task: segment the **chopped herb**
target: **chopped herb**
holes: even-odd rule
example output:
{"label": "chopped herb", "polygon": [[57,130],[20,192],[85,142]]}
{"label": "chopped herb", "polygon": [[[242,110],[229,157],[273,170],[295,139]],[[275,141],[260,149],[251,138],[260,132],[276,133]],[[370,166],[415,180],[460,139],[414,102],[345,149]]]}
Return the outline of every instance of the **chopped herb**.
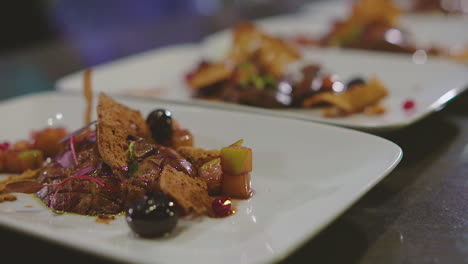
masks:
{"label": "chopped herb", "polygon": [[132,160],[134,161],[131,161],[129,165],[128,174],[129,176],[133,176],[136,171],[138,170],[138,162],[136,160]]}
{"label": "chopped herb", "polygon": [[259,76],[254,75],[254,76],[250,77],[252,78],[250,79],[254,86],[258,89],[263,89],[265,85],[265,84],[262,78]]}
{"label": "chopped herb", "polygon": [[242,69],[249,69],[253,68],[253,65],[251,63],[247,62],[242,62],[244,63],[239,64],[239,68]]}
{"label": "chopped herb", "polygon": [[249,82],[249,78],[245,78],[241,80],[240,83],[240,87],[243,89],[247,89],[248,87]]}
{"label": "chopped herb", "polygon": [[263,78],[263,79],[265,86],[272,86],[272,87],[276,86],[276,81],[274,77],[270,74],[266,74]]}
{"label": "chopped herb", "polygon": [[128,150],[129,154],[129,158],[130,160],[134,160],[135,157],[134,150],[135,141],[132,141],[129,145]]}
{"label": "chopped herb", "polygon": [[42,155],[42,151],[40,150],[27,150],[22,152],[17,156],[21,159],[24,160],[33,159],[31,158],[36,158]]}
{"label": "chopped herb", "polygon": [[340,46],[347,46],[352,44],[359,40],[362,34],[362,30],[358,28],[355,28],[351,30],[346,34],[344,36],[341,40],[338,41]]}

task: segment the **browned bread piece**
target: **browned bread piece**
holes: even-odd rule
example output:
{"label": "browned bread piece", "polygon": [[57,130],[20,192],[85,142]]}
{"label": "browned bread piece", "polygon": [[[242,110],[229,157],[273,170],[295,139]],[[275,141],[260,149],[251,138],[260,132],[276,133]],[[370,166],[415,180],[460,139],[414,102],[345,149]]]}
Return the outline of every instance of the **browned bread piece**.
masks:
{"label": "browned bread piece", "polygon": [[160,177],[160,187],[162,192],[173,198],[180,208],[182,216],[190,214],[197,215],[203,215],[214,216],[214,214],[211,205],[213,199],[208,195],[207,184],[201,179],[191,177],[183,172],[178,171],[167,164],[163,170]]}
{"label": "browned bread piece", "polygon": [[228,63],[222,62],[221,63],[217,63],[205,66],[197,70],[197,71],[188,81],[189,86],[193,89],[196,90],[218,82],[223,81],[228,79],[232,73],[234,67]]}
{"label": "browned bread piece", "polygon": [[201,148],[192,147],[186,146],[182,147],[179,147],[177,150],[182,156],[193,164],[197,166],[197,167],[203,165],[204,163],[214,159],[220,157],[220,150],[214,149],[216,150],[205,150]]}
{"label": "browned bread piece", "polygon": [[113,169],[117,169],[121,170],[128,165],[128,137],[136,137],[151,138],[150,130],[140,112],[129,108],[123,105],[118,103],[103,93],[100,93],[97,109],[98,118],[97,139],[99,152],[103,160]]}
{"label": "browned bread piece", "polygon": [[309,107],[321,103],[327,103],[348,114],[359,112],[368,106],[376,104],[389,93],[381,82],[377,78],[372,77],[367,84],[358,85],[346,91],[341,93],[325,92],[314,95],[308,98],[303,101],[303,107]]}
{"label": "browned bread piece", "polygon": [[13,201],[17,200],[17,197],[15,195],[9,194],[0,194],[0,203],[2,202],[9,201]]}
{"label": "browned bread piece", "polygon": [[13,175],[8,177],[7,179],[0,181],[0,193],[3,193],[7,184],[18,181],[29,180],[35,179],[38,177],[40,169],[33,170],[29,170],[29,169],[20,174],[21,175]]}
{"label": "browned bread piece", "polygon": [[242,62],[250,58],[256,50],[257,51],[261,46],[264,34],[252,23],[248,22],[241,22],[233,28],[232,39],[232,44],[228,59],[234,61],[238,63]]}
{"label": "browned bread piece", "polygon": [[286,67],[291,63],[299,59],[300,55],[299,51],[294,47],[288,43],[278,38],[274,37],[264,34],[263,36],[261,48],[258,51],[258,58],[265,69],[270,72],[277,77],[280,78],[285,72]]}

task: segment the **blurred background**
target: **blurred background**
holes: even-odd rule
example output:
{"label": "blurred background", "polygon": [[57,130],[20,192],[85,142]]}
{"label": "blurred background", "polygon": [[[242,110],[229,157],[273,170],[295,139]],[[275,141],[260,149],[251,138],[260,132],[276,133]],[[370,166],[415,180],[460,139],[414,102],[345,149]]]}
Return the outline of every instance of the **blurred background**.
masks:
{"label": "blurred background", "polygon": [[195,42],[210,33],[230,26],[243,19],[252,19],[297,11],[301,5],[314,0],[135,0],[34,0],[32,1],[3,1],[0,11],[0,30],[1,34],[0,49],[0,100],[21,94],[52,89],[54,81],[60,77],[77,70],[147,50],[175,43]]}

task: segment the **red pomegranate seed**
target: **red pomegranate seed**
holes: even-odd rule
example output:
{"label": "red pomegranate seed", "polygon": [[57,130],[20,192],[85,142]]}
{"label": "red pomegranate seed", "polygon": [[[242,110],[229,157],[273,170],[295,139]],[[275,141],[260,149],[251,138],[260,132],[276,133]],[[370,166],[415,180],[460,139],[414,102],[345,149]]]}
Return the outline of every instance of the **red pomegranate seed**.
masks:
{"label": "red pomegranate seed", "polygon": [[231,208],[232,206],[232,202],[230,198],[226,197],[218,197],[214,199],[212,203],[212,207],[216,216],[221,217],[227,216],[231,214],[232,212]]}
{"label": "red pomegranate seed", "polygon": [[6,142],[2,143],[0,145],[0,150],[4,151],[9,149],[10,145],[10,143]]}
{"label": "red pomegranate seed", "polygon": [[403,104],[403,109],[406,110],[410,110],[414,108],[415,106],[415,102],[412,100],[406,100]]}

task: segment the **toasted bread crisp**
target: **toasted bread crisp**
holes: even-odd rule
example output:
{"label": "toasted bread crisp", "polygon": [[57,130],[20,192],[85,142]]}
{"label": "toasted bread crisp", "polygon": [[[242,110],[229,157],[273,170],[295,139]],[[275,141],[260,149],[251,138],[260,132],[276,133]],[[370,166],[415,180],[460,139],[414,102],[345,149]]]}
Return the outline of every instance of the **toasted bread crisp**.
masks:
{"label": "toasted bread crisp", "polygon": [[30,170],[28,169],[21,174],[19,175],[9,176],[7,179],[0,181],[0,193],[3,193],[5,190],[6,185],[13,182],[20,181],[35,179],[38,177],[39,173],[39,169],[34,170]]}
{"label": "toasted bread crisp", "polygon": [[99,152],[103,160],[113,169],[117,169],[122,170],[128,166],[128,141],[129,137],[140,137],[147,138],[151,137],[150,131],[145,121],[140,112],[129,108],[116,102],[112,99],[103,93],[99,94],[99,100],[97,108],[98,117],[97,140]]}
{"label": "toasted bread crisp", "polygon": [[261,46],[263,38],[264,37],[262,32],[258,30],[254,24],[247,22],[241,22],[233,29],[232,38],[232,46],[230,52],[228,56],[229,59],[238,62],[242,62],[248,59],[252,56],[254,52],[258,50]]}
{"label": "toasted bread crisp", "polygon": [[177,150],[183,157],[189,161],[194,164],[202,165],[203,163],[214,159],[220,157],[220,150],[214,149],[216,150],[205,150],[201,148],[191,147],[185,146],[177,149]]}
{"label": "toasted bread crisp", "polygon": [[262,66],[266,68],[270,72],[274,75],[279,78],[283,75],[287,66],[300,58],[300,54],[297,49],[284,41],[284,40],[277,38],[264,34],[262,41],[262,45],[257,54]]}
{"label": "toasted bread crisp", "polygon": [[233,45],[228,59],[240,63],[250,59],[253,55],[257,55],[262,65],[270,72],[279,78],[284,72],[284,68],[290,63],[300,58],[300,52],[294,47],[290,45],[283,40],[264,33],[257,28],[253,23],[243,22],[236,26],[233,31]]}
{"label": "toasted bread crisp", "polygon": [[320,93],[304,100],[303,105],[305,107],[309,107],[321,103],[328,103],[342,111],[346,114],[356,113],[362,111],[366,107],[377,103],[388,94],[388,92],[381,82],[376,78],[372,78],[367,84],[357,85],[351,89],[341,93],[327,92]]}
{"label": "toasted bread crisp", "polygon": [[233,66],[228,63],[220,62],[222,63],[218,63],[206,66],[198,70],[188,82],[191,88],[196,90],[215,83],[228,79],[233,71]]}
{"label": "toasted bread crisp", "polygon": [[160,177],[160,187],[163,192],[173,198],[180,208],[182,216],[190,214],[197,215],[206,215],[213,216],[214,213],[211,207],[212,199],[208,194],[207,185],[203,180],[191,177],[183,172],[178,171],[167,164],[163,170]]}
{"label": "toasted bread crisp", "polygon": [[2,202],[9,201],[13,201],[17,200],[17,197],[15,195],[9,194],[0,194],[0,203]]}

